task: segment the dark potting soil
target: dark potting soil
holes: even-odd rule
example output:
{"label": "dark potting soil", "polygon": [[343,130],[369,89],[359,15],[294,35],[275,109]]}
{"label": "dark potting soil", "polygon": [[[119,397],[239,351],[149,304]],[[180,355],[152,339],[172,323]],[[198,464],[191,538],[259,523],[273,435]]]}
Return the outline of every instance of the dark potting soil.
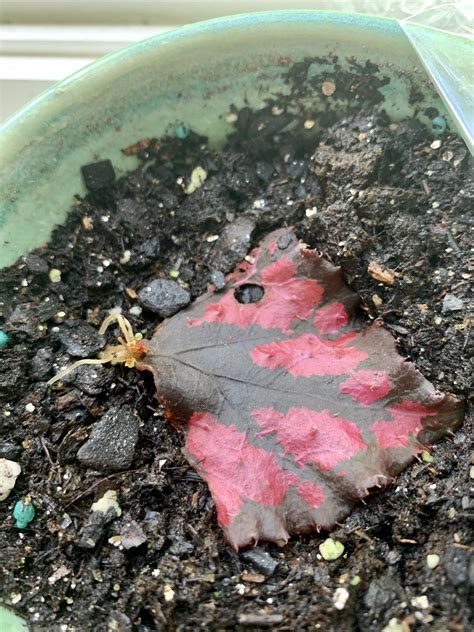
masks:
{"label": "dark potting soil", "polygon": [[[204,292],[209,283],[222,288],[225,276],[269,230],[293,224],[301,238],[343,268],[348,283],[360,294],[366,322],[379,318],[397,339],[400,350],[441,390],[468,397],[472,351],[469,288],[474,268],[469,259],[469,210],[474,192],[464,143],[448,131],[437,139],[416,120],[390,124],[378,102],[378,85],[368,85],[366,70],[350,86],[373,94],[361,113],[322,117],[322,131],[309,116],[291,115],[283,98],[258,111],[230,110],[236,128],[223,151],[210,150],[205,139],[191,132],[184,138],[147,139],[127,150],[142,159],[140,168],[115,181],[110,163],[84,170],[90,193],[77,201],[65,225],[56,229],[48,245],[0,272],[0,325],[10,335],[9,345],[0,352],[0,457],[19,461],[23,470],[12,493],[0,506],[1,591],[6,602],[27,618],[33,630],[106,631],[276,629],[280,630],[457,631],[468,629],[468,596],[474,582],[468,519],[473,516],[469,496],[471,416],[456,433],[434,447],[431,460],[415,462],[391,486],[370,495],[332,535],[345,545],[345,555],[329,563],[320,557],[318,546],[328,534],[295,537],[283,548],[263,543],[239,555],[225,544],[207,488],[181,455],[182,435],[166,421],[149,376],[123,367],[83,367],[50,389],[45,381],[78,358],[94,357],[117,332],[116,328],[102,338],[96,331],[110,308],[118,308],[148,338],[161,320]],[[15,501],[30,495],[37,517],[25,530],[18,530],[11,515]],[[114,489],[120,510],[113,504],[106,515],[91,511],[92,504]],[[344,93],[349,84],[343,79],[331,88]],[[295,77],[301,69],[297,63],[291,71]]]}

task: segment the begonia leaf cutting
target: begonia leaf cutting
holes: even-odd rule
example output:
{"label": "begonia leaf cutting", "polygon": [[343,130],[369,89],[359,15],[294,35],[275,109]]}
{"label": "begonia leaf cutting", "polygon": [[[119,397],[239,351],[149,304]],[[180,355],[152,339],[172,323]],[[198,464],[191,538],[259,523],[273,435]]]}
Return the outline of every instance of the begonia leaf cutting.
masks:
{"label": "begonia leaf cutting", "polygon": [[185,455],[209,486],[217,508],[218,519],[230,544],[237,549],[260,541],[287,541],[289,534],[333,528],[372,487],[386,484],[418,454],[459,424],[463,416],[463,401],[437,391],[412,364],[398,354],[393,336],[377,322],[367,327],[357,315],[358,297],[345,283],[339,269],[300,242],[290,228],[271,233],[228,277],[224,292],[210,291],[189,307],[159,325],[149,345],[149,353],[139,368],[148,368],[154,375],[158,394],[172,423],[181,424],[186,434]]}

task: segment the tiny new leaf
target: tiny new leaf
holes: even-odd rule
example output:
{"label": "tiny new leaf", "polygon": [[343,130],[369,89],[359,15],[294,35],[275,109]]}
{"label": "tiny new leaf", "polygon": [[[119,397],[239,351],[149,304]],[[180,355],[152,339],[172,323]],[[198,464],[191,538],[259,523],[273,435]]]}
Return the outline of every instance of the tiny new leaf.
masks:
{"label": "tiny new leaf", "polygon": [[165,406],[170,420],[182,426],[186,434],[185,455],[209,486],[217,508],[218,520],[232,546],[237,549],[263,540],[286,541],[289,535],[334,527],[371,488],[389,483],[416,455],[462,422],[463,401],[437,391],[410,362],[398,355],[393,337],[377,322],[368,327],[357,317],[358,296],[344,284],[341,270],[298,241],[291,229],[281,229],[269,235],[228,277],[224,292],[210,291],[188,308],[160,324],[150,342],[148,355],[139,367],[153,371],[159,398]]}

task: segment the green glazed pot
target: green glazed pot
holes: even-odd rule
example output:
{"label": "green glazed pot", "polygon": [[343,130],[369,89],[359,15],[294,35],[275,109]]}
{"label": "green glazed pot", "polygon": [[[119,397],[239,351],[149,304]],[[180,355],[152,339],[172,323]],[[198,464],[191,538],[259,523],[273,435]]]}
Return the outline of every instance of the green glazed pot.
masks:
{"label": "green glazed pot", "polygon": [[[191,25],[139,43],[99,60],[55,86],[13,116],[0,131],[2,147],[0,178],[4,203],[0,211],[0,267],[11,264],[21,255],[47,242],[53,227],[63,222],[76,194],[84,193],[80,172],[80,165],[109,157],[119,174],[136,166],[136,159],[124,156],[120,150],[144,137],[158,137],[181,121],[198,133],[208,136],[213,145],[221,144],[232,127],[225,119],[230,105],[258,107],[272,94],[289,90],[282,77],[289,64],[309,57],[337,55],[342,71],[350,58],[376,63],[390,82],[381,89],[385,99],[382,106],[394,120],[413,115],[415,106],[422,113],[428,105],[436,107],[443,115],[446,111],[403,31],[396,21],[353,14],[311,11],[278,11],[224,18]],[[421,97],[416,106],[410,105],[410,82],[414,82]],[[320,92],[312,97],[312,111],[326,106]],[[332,62],[321,63],[319,67],[338,82]]]}

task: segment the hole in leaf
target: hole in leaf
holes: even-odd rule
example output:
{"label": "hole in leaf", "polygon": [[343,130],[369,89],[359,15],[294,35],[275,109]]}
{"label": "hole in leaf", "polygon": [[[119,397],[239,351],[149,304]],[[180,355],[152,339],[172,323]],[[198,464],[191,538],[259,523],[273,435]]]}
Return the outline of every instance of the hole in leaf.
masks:
{"label": "hole in leaf", "polygon": [[259,285],[253,284],[245,284],[235,289],[234,296],[237,301],[242,304],[247,304],[256,303],[262,299],[264,295],[265,291],[263,287]]}

